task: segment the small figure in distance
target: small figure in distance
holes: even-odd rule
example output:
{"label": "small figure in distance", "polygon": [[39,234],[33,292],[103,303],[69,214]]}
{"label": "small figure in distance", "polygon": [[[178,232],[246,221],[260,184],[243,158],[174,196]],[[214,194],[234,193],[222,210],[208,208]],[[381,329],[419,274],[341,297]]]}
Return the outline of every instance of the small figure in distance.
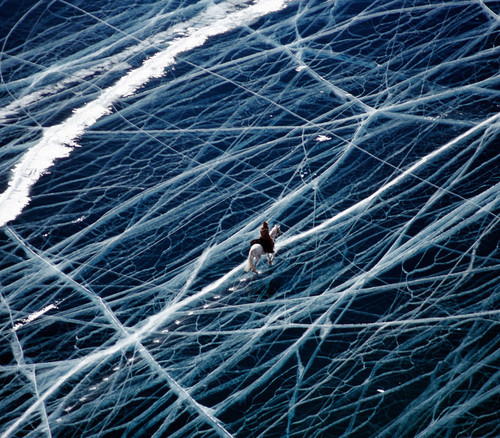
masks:
{"label": "small figure in distance", "polygon": [[250,246],[256,244],[260,244],[264,250],[265,253],[274,253],[274,241],[269,232],[269,227],[268,222],[264,221],[260,229],[260,238],[252,240]]}
{"label": "small figure in distance", "polygon": [[264,221],[260,230],[260,237],[251,241],[250,250],[245,268],[245,272],[251,270],[256,273],[258,273],[256,267],[263,253],[267,255],[268,262],[271,266],[274,258],[274,241],[281,233],[280,225],[275,225],[270,232],[268,223]]}

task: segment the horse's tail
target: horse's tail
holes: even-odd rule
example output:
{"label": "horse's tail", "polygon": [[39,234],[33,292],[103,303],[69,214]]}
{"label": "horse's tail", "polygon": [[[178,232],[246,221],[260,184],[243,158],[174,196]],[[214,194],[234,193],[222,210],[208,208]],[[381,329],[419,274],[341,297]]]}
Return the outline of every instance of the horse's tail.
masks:
{"label": "horse's tail", "polygon": [[252,264],[251,260],[252,260],[251,252],[249,250],[249,253],[246,264],[244,270],[246,272],[250,271]]}

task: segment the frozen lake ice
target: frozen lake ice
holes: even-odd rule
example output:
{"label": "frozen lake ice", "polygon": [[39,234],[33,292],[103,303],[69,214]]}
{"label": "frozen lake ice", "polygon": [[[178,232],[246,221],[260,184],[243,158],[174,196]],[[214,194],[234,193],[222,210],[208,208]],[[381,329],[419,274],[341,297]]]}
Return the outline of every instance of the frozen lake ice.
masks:
{"label": "frozen lake ice", "polygon": [[[499,279],[500,163],[500,1],[385,0],[361,1],[216,0],[132,2],[104,1],[0,2],[0,437],[443,437],[500,436],[500,283]],[[243,272],[249,246],[263,220],[282,226],[273,267],[261,260],[258,275]]]}

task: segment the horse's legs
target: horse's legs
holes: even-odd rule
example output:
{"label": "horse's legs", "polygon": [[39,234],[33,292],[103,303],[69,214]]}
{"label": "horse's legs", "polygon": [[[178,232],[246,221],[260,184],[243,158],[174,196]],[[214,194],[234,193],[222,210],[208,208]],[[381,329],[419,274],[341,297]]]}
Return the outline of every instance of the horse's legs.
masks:
{"label": "horse's legs", "polygon": [[[254,244],[251,248],[249,254],[247,267],[245,268],[245,272],[251,269],[254,273],[258,273],[258,272],[256,268],[258,263],[259,263],[261,257],[264,253],[264,251],[261,245],[259,244]],[[269,255],[267,255],[268,257],[268,262],[269,260]]]}
{"label": "horse's legs", "polygon": [[254,273],[258,273],[258,270],[257,272],[256,267],[260,259],[260,255],[255,255],[252,259],[252,268],[251,268]]}
{"label": "horse's legs", "polygon": [[268,261],[269,265],[272,265],[273,263],[275,254],[273,253],[268,253],[267,256]]}

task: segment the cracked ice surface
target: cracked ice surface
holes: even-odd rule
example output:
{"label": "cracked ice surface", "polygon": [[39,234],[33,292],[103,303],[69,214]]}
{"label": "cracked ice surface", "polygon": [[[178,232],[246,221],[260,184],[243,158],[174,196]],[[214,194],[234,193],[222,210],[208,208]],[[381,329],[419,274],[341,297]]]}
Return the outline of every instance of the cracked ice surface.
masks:
{"label": "cracked ice surface", "polygon": [[[105,437],[209,437],[498,436],[500,395],[499,262],[500,1],[250,1],[66,2],[53,2],[0,2],[1,55],[0,134],[0,377],[0,436]],[[274,267],[259,264],[260,275],[243,273],[243,263],[262,220],[282,225]]]}

